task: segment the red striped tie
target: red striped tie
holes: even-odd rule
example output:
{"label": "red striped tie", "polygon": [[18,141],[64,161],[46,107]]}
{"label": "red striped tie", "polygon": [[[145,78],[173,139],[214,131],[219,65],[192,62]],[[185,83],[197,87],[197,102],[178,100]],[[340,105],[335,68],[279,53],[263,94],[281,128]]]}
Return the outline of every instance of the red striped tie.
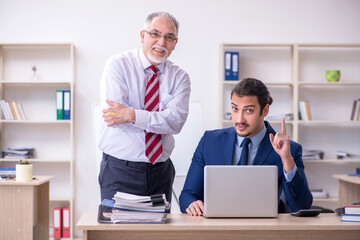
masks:
{"label": "red striped tie", "polygon": [[[147,84],[145,97],[144,106],[145,110],[150,111],[159,111],[159,81],[157,77],[157,69],[155,66],[151,65],[149,68],[152,70],[153,74]],[[145,142],[146,148],[145,153],[147,157],[152,164],[161,156],[162,152],[162,143],[161,139],[162,139],[160,134],[151,133],[146,131]]]}

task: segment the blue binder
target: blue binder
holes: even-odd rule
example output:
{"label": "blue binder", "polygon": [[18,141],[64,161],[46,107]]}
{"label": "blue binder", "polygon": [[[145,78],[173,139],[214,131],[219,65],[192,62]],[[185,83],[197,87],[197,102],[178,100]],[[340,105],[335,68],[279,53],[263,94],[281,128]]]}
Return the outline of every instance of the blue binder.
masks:
{"label": "blue binder", "polygon": [[231,65],[232,53],[230,52],[225,52],[224,59],[225,76],[225,80],[232,80],[232,69],[231,71],[232,63]]}
{"label": "blue binder", "polygon": [[239,53],[237,52],[232,52],[231,55],[231,71],[232,75],[231,76],[231,80],[239,80]]}
{"label": "blue binder", "polygon": [[63,114],[63,119],[66,120],[70,120],[71,108],[71,103],[70,90],[64,90],[63,93],[63,99],[64,103],[63,105],[64,109]]}

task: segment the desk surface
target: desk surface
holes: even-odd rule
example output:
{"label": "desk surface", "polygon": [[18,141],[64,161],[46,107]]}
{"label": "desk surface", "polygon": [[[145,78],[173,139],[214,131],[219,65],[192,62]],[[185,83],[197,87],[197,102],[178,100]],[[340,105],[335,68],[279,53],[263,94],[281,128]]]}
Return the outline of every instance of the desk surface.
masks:
{"label": "desk surface", "polygon": [[35,185],[33,186],[44,184],[42,183],[48,182],[51,178],[52,180],[53,176],[33,176],[35,179],[30,182],[18,182],[14,179],[3,181],[0,182],[0,185]]}
{"label": "desk surface", "polygon": [[334,175],[333,176],[333,177],[339,180],[351,183],[358,184],[360,185],[360,177],[358,176],[354,176],[344,175],[336,174]]}
{"label": "desk surface", "polygon": [[194,217],[183,214],[169,214],[168,216],[169,220],[167,224],[101,224],[97,222],[97,213],[92,212],[90,213],[84,213],[79,220],[76,226],[78,230],[108,230],[145,231],[174,231],[209,230],[271,230],[351,230],[360,231],[360,222],[341,222],[340,217],[333,213],[321,214],[316,217],[295,217],[288,214],[278,214],[278,218],[214,218]]}

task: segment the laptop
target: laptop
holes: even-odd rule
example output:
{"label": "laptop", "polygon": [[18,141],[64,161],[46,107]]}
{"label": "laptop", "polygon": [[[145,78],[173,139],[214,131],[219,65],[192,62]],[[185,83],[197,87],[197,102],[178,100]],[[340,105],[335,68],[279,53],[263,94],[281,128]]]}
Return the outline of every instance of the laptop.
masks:
{"label": "laptop", "polygon": [[278,170],[277,166],[264,165],[250,166],[239,166],[235,165],[229,166],[219,166],[212,165],[205,166],[204,175],[204,217],[276,217],[278,210]]}

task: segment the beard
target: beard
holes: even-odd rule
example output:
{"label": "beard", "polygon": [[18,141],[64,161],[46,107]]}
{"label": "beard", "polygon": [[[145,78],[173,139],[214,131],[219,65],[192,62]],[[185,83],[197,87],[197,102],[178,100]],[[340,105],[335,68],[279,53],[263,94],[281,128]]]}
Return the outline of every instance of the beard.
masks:
{"label": "beard", "polygon": [[[156,45],[155,45],[148,51],[147,56],[149,60],[150,61],[154,63],[159,64],[163,63],[168,57],[168,50],[166,48]],[[157,48],[162,50],[165,51],[165,55],[162,57],[156,57],[152,55],[152,50],[155,48]]]}

